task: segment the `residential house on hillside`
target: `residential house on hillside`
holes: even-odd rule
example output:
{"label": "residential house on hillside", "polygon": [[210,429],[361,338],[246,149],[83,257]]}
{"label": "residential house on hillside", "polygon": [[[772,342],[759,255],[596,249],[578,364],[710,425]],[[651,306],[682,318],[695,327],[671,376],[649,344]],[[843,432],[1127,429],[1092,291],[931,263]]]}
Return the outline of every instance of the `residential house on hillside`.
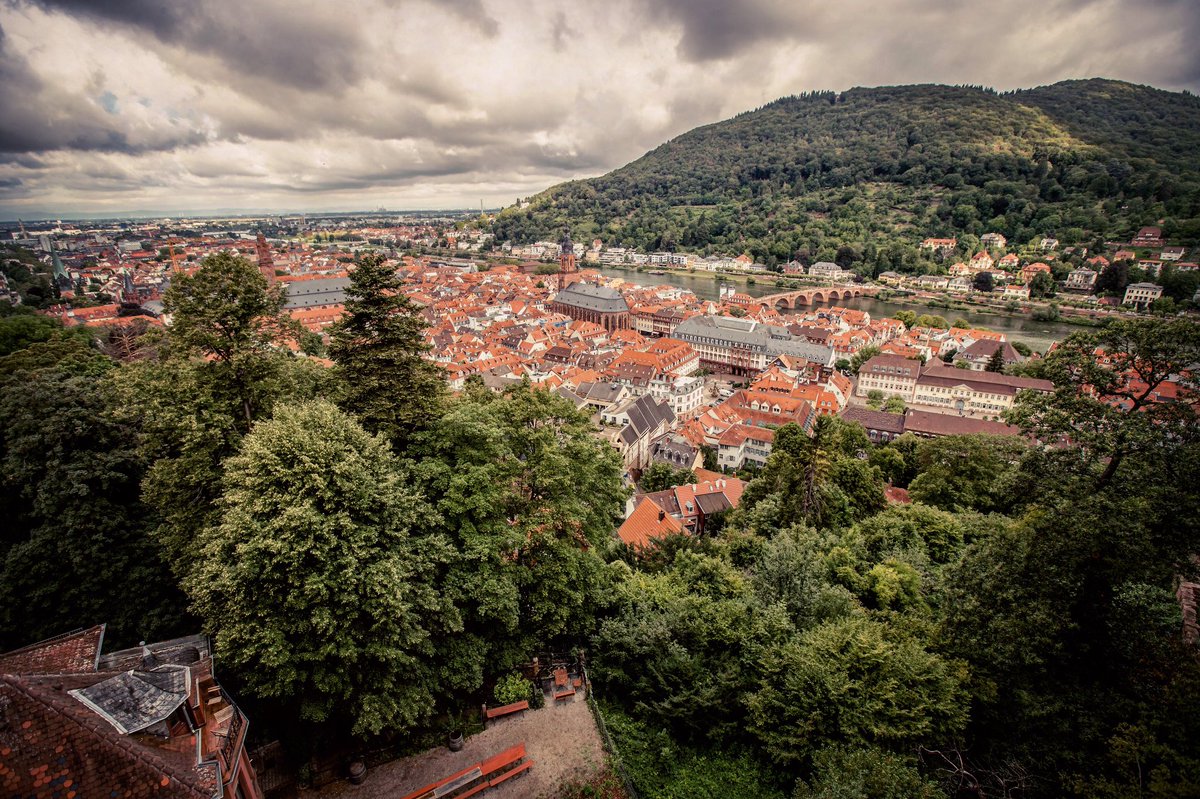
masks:
{"label": "residential house on hillside", "polygon": [[1065,286],[1066,290],[1083,291],[1089,291],[1093,290],[1098,276],[1097,272],[1086,267],[1073,270],[1068,275]]}
{"label": "residential house on hillside", "polygon": [[990,232],[982,235],[980,240],[983,247],[990,250],[1005,249],[1007,242],[1006,237],[1000,233]]}
{"label": "residential house on hillside", "polygon": [[1161,297],[1163,291],[1162,287],[1152,283],[1144,282],[1128,285],[1121,304],[1144,309]]}
{"label": "residential house on hillside", "polygon": [[927,238],[922,241],[920,249],[932,251],[936,254],[943,254],[952,253],[957,247],[957,238]]}

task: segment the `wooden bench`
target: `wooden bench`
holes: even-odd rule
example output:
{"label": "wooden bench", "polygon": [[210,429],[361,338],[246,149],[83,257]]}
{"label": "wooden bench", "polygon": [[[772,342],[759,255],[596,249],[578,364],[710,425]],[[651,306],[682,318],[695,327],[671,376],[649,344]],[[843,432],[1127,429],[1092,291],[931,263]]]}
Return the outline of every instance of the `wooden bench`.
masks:
{"label": "wooden bench", "polygon": [[560,700],[564,700],[575,696],[576,692],[573,688],[554,693],[554,698],[556,701]]}
{"label": "wooden bench", "polygon": [[[404,799],[432,799],[452,794],[458,799],[467,799],[518,773],[525,771],[533,765],[529,760],[501,774],[502,770],[520,762],[526,758],[525,746],[523,742],[479,763],[461,770],[449,776],[405,796]],[[456,793],[463,789],[464,793]]]}
{"label": "wooden bench", "polygon": [[529,709],[530,706],[528,701],[521,701],[509,704],[493,708],[485,708],[485,722],[515,713],[521,712]]}
{"label": "wooden bench", "polygon": [[524,772],[532,767],[533,761],[527,760],[515,768],[492,780],[489,784],[490,787],[494,787],[515,776]]}

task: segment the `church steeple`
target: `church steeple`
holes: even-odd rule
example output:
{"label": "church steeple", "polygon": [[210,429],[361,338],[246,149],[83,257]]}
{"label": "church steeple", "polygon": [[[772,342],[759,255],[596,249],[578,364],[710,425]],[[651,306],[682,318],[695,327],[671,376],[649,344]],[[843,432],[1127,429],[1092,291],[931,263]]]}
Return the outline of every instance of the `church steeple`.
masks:
{"label": "church steeple", "polygon": [[257,236],[256,243],[257,262],[259,270],[267,281],[269,286],[275,285],[276,281],[276,276],[272,253],[263,233],[259,232]]}
{"label": "church steeple", "polygon": [[563,236],[560,242],[560,248],[558,288],[560,292],[573,280],[567,276],[572,275],[577,271],[573,242],[570,237],[569,228],[564,228]]}

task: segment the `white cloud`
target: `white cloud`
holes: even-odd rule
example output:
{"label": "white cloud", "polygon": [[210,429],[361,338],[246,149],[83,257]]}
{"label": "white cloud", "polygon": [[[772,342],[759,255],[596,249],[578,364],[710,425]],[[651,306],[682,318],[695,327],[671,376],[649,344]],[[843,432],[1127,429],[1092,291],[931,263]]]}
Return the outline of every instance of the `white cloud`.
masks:
{"label": "white cloud", "polygon": [[14,0],[0,6],[0,66],[0,214],[282,208],[452,207],[507,203],[567,178],[605,173],[691,128],[799,91],[914,82],[973,83],[1004,89],[1099,75],[1175,88],[1200,86],[1200,64],[1193,47],[1200,11],[1187,0],[1013,0],[1007,3],[909,0],[888,4],[855,0],[837,4],[783,0],[618,0],[604,4],[576,4],[561,0],[366,0],[311,6],[278,0],[201,0],[163,6],[135,0]]}

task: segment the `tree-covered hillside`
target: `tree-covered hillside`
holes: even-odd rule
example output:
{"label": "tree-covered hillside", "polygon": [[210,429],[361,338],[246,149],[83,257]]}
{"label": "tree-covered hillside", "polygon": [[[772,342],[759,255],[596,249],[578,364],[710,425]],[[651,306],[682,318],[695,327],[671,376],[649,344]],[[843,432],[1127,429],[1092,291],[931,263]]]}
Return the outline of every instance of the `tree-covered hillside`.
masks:
{"label": "tree-covered hillside", "polygon": [[1200,242],[1200,177],[1194,157],[1200,129],[1200,98],[1112,81],[1091,79],[1001,95],[982,88],[932,85],[853,89],[843,93],[819,92],[784,98],[729,120],[698,128],[664,144],[631,164],[599,178],[563,183],[532,198],[527,208],[506,208],[494,222],[498,241],[524,242],[552,236],[565,225],[578,240],[599,237],[608,245],[702,252],[746,252],[767,263],[835,256],[845,246],[842,259],[881,269],[921,267],[914,245],[927,236],[960,234],[966,240],[992,230],[1019,244],[1050,233],[1066,244],[1127,236],[1141,225],[1163,223],[1167,237],[1184,244]]}

